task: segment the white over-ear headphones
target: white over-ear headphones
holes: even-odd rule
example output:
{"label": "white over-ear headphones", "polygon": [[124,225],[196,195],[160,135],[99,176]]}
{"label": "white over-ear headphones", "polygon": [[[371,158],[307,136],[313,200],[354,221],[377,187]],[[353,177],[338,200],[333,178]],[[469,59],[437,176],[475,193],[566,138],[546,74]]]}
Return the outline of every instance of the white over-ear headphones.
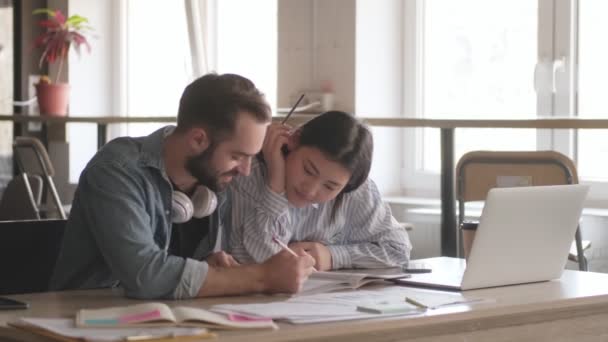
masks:
{"label": "white over-ear headphones", "polygon": [[183,223],[189,221],[192,217],[199,218],[211,215],[215,210],[217,206],[217,198],[214,192],[213,192],[205,186],[199,185],[195,190],[191,198],[182,192],[178,191],[173,191],[172,202],[172,223]]}

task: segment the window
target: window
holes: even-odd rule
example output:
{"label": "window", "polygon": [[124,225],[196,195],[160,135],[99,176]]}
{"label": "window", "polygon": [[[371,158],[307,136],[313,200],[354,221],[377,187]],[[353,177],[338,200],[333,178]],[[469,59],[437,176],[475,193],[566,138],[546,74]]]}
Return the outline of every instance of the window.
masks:
{"label": "window", "polygon": [[[184,88],[193,78],[185,5],[184,1],[160,0],[130,0],[125,2],[126,9],[125,54],[125,106],[125,113],[129,116],[171,116],[177,113],[179,99]],[[124,126],[124,135],[137,136],[147,135],[165,124],[129,124]]]}
{"label": "window", "polygon": [[[608,23],[604,18],[608,10],[608,2],[600,0],[586,0],[580,2],[578,36],[578,59],[579,63],[578,82],[578,105],[577,112],[580,117],[593,118],[606,118],[608,111],[608,102],[606,102],[606,88],[605,83],[608,79],[608,46],[606,42],[606,32],[608,32]],[[608,139],[606,139],[606,130],[579,131],[577,152],[579,174],[584,179],[598,181],[608,181],[608,165],[603,161],[608,154]]]}
{"label": "window", "polygon": [[[421,82],[418,87],[409,87],[417,93],[406,95],[406,101],[413,98],[418,102],[419,116],[424,117],[453,119],[458,118],[531,118],[536,116],[536,98],[531,78],[536,63],[538,6],[534,1],[472,0],[463,1],[437,0],[417,2],[419,15],[417,28],[419,43],[415,69]],[[456,133],[456,159],[467,151],[481,147],[479,142],[483,141],[483,149],[536,149],[536,132],[532,130],[482,129],[459,129]],[[416,144],[424,147],[416,164],[420,173],[438,173],[440,168],[439,147],[439,131],[435,129],[419,129]]]}
{"label": "window", "polygon": [[[126,77],[123,81],[126,85],[125,110],[128,116],[171,116],[177,114],[179,100],[184,89],[192,80],[201,75],[194,75],[193,70],[187,23],[187,10],[183,2],[176,2],[172,0],[131,0],[126,3],[126,30],[125,63]],[[200,5],[207,6],[205,10],[209,24],[204,26],[210,30],[205,35],[207,70],[222,73],[237,73],[249,78],[266,93],[271,104],[276,103],[276,39],[277,33],[276,22],[276,0],[268,0],[255,2],[243,0],[223,0],[221,1],[202,1]],[[134,136],[146,135],[165,124],[130,124],[119,134]]]}
{"label": "window", "polygon": [[277,88],[277,53],[278,17],[277,0],[221,0],[217,1],[216,70],[220,73],[235,73],[251,79],[265,95],[267,100],[273,109],[276,108]]}
{"label": "window", "polygon": [[[427,1],[417,0],[405,10],[406,29],[415,31],[414,39],[405,40],[405,49],[416,49],[415,58],[406,61],[405,88],[410,90],[403,97],[410,111],[405,115],[434,118],[533,118],[541,116],[575,116],[588,117],[605,115],[608,105],[604,104],[601,83],[608,75],[608,68],[602,62],[608,58],[608,50],[603,43],[603,36],[608,26],[603,20],[601,14],[608,10],[608,4],[601,0],[581,1],[579,10],[576,1],[531,0],[439,0]],[[457,161],[464,152],[477,149],[511,150],[552,149],[563,153],[578,161],[579,175],[584,182],[608,177],[608,166],[599,162],[608,151],[608,143],[603,137],[603,131],[580,131],[576,134],[568,130],[498,129],[457,129],[455,135],[455,157]],[[439,131],[435,129],[420,129],[406,143],[407,154],[415,156],[404,180],[406,190],[414,194],[421,189],[438,191],[438,174],[440,166],[439,145]],[[578,78],[578,102],[575,96]]]}
{"label": "window", "polygon": [[[195,76],[189,37],[188,16],[195,7],[186,6],[186,2],[170,0],[130,0],[118,2],[109,12],[113,19],[105,18],[109,22],[116,20],[116,39],[103,38],[112,41],[111,49],[116,52],[116,61],[103,63],[104,68],[114,64],[114,69],[106,72],[116,75],[113,86],[116,90],[113,102],[114,114],[139,117],[172,116],[177,114],[179,102],[183,89],[199,74]],[[198,29],[204,30],[206,68],[200,72],[216,71],[220,73],[237,73],[248,77],[265,93],[270,104],[274,106],[276,102],[277,46],[277,1],[211,0],[196,2],[192,2],[204,7],[199,9],[207,22]],[[123,135],[136,136],[147,135],[166,124],[158,123],[109,125],[109,139]],[[77,182],[80,173],[92,155],[94,148],[71,148],[70,182]],[[92,134],[77,131],[70,135],[79,136]],[[82,139],[70,139],[77,142]]]}

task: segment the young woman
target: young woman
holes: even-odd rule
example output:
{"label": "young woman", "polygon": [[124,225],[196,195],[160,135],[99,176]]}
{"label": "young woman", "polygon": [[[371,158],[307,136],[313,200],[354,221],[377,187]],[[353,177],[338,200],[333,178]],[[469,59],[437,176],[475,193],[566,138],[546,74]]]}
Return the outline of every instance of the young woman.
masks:
{"label": "young woman", "polygon": [[232,218],[230,223],[229,250],[240,263],[260,263],[282,250],[272,238],[277,238],[295,250],[304,250],[315,258],[317,270],[324,270],[346,268],[375,268],[407,264],[411,248],[409,237],[392,216],[389,207],[383,202],[374,182],[368,178],[372,160],[373,140],[369,130],[349,114],[337,111],[330,111],[315,117],[292,133],[289,127],[279,124],[269,125],[262,152],[263,158],[253,158],[250,176],[235,178],[230,187],[232,202]]}

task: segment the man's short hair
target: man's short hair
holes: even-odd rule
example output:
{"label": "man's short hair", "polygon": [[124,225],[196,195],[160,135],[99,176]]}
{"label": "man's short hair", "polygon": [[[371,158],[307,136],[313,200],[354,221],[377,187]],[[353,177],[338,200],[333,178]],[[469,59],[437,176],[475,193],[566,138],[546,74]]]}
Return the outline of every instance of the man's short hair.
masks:
{"label": "man's short hair", "polygon": [[270,121],[271,115],[270,108],[263,95],[249,79],[235,74],[220,74],[210,73],[197,79],[185,88],[180,101],[177,119],[177,130],[182,132],[194,127],[202,127],[207,129],[207,133],[216,141],[229,137],[234,131],[238,113],[246,112],[253,116],[257,121],[262,123]]}

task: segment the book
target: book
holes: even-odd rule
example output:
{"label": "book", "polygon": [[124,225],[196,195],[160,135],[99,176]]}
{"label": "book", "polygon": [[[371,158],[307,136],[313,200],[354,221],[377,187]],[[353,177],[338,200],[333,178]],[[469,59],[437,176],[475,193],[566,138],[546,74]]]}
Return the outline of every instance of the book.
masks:
{"label": "book", "polygon": [[296,295],[307,295],[342,290],[354,290],[373,282],[383,282],[387,280],[411,277],[411,275],[406,273],[401,272],[401,268],[390,268],[386,269],[365,269],[355,270],[333,271],[323,271],[313,272],[304,284],[302,290]]}
{"label": "book", "polygon": [[99,309],[85,309],[79,310],[76,316],[76,327],[122,327],[145,326],[189,326],[219,329],[278,329],[277,325],[269,318],[238,316],[228,316],[199,308],[182,306],[172,308],[165,304],[154,302],[121,307],[114,307]]}
{"label": "book", "polygon": [[[80,328],[75,325],[74,319],[62,318],[27,318],[23,317],[11,322],[6,323],[10,326],[18,330],[22,330],[32,334],[45,337],[57,341],[67,342],[98,341],[124,341],[135,340],[140,341],[153,340],[154,342],[171,341],[199,341],[203,339],[212,338],[217,336],[204,328],[182,327],[149,327],[111,328]],[[14,337],[19,340],[23,337]]]}

